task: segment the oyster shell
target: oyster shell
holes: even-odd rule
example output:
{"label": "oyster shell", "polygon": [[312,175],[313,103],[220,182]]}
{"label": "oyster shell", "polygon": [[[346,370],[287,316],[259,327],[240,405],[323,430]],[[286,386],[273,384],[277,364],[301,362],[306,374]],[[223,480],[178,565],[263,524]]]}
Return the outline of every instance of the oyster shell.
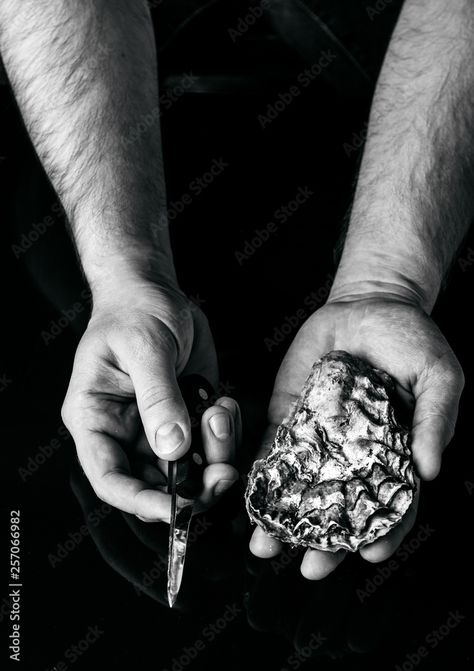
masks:
{"label": "oyster shell", "polygon": [[297,402],[284,422],[279,426],[270,452],[266,458],[255,462],[249,477],[246,493],[246,505],[250,518],[272,536],[288,543],[329,551],[344,549],[353,551],[385,534],[399,522],[411,503],[416,489],[412,456],[408,441],[408,430],[397,420],[392,402],[395,398],[395,383],[388,374],[343,351],[332,351],[315,363]]}

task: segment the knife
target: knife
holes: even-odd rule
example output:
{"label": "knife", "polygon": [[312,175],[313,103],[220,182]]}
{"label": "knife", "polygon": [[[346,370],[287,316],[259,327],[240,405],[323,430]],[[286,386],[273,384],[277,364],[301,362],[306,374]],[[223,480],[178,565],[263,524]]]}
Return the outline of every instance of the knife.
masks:
{"label": "knife", "polygon": [[171,515],[169,535],[167,586],[168,605],[172,608],[177,598],[182,581],[190,523],[194,510],[194,504],[196,499],[202,491],[202,474],[206,465],[201,433],[201,418],[206,409],[212,405],[214,394],[214,390],[208,381],[202,375],[186,375],[178,381],[183,399],[186,405],[190,417],[191,427],[191,445],[186,455],[179,459],[168,463],[168,492],[171,496]]}

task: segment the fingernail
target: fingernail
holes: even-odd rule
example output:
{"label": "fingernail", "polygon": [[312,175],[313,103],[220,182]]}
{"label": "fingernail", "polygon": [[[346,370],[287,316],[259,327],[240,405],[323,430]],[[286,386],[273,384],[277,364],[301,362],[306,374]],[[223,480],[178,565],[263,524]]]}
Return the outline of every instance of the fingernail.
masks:
{"label": "fingernail", "polygon": [[159,437],[157,448],[161,454],[169,454],[178,448],[182,443],[184,439],[184,434],[181,428],[178,424],[171,422],[163,425],[157,430],[157,437]]}
{"label": "fingernail", "polygon": [[214,435],[219,439],[224,439],[229,437],[231,432],[231,427],[230,418],[227,413],[219,413],[212,416],[209,422],[210,427]]}
{"label": "fingernail", "polygon": [[229,489],[233,484],[234,484],[235,480],[220,480],[215,486],[213,492],[214,496],[219,496]]}

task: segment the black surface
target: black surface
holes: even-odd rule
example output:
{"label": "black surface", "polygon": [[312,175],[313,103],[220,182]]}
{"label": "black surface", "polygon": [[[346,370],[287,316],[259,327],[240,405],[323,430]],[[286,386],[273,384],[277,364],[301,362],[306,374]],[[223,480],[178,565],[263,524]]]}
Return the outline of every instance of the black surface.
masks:
{"label": "black surface", "polygon": [[[7,88],[0,88],[2,116],[0,156],[2,229],[1,388],[1,593],[7,595],[7,534],[10,509],[22,509],[22,661],[16,668],[43,670],[118,668],[157,669],[314,669],[355,670],[472,668],[472,561],[470,548],[474,497],[474,468],[471,444],[472,360],[470,313],[474,263],[470,236],[434,315],[463,365],[467,379],[456,437],[446,454],[439,479],[423,486],[418,522],[393,559],[376,566],[351,556],[322,583],[310,583],[301,577],[291,552],[272,562],[255,560],[246,549],[250,530],[242,507],[243,482],[212,512],[195,523],[179,608],[171,612],[165,603],[167,527],[142,524],[100,503],[75,465],[74,448],[61,425],[60,410],[87,301],[74,323],[49,338],[60,317],[58,309],[73,305],[82,291],[60,217],[24,252],[13,246],[50,212],[54,198],[37,164]],[[329,80],[318,79],[263,130],[257,118],[285,87],[250,95],[184,95],[162,118],[169,203],[177,202],[189,189],[190,182],[221,158],[230,165],[172,221],[173,240],[181,283],[208,315],[219,350],[222,386],[241,403],[246,428],[241,460],[243,473],[255,454],[275,373],[295,330],[274,347],[267,344],[299,309],[310,310],[307,297],[316,292],[312,307],[320,306],[334,268],[334,250],[350,200],[359,151],[346,150],[363,131],[369,100],[353,101],[338,94]],[[259,51],[250,37],[264,32],[262,23],[235,45],[222,37],[222,13],[210,16],[207,35],[175,42],[163,55],[162,77],[194,68],[206,72],[216,61],[223,73],[267,65],[268,52]],[[274,212],[307,185],[315,195],[267,241],[240,263],[236,254],[270,222]],[[273,43],[276,71],[282,62],[295,72],[308,65],[282,43]],[[74,649],[94,627],[97,640],[75,659]],[[377,21],[364,27],[377,43]],[[1,639],[0,659],[8,661],[7,641]],[[423,644],[429,653],[425,659],[417,651]]]}

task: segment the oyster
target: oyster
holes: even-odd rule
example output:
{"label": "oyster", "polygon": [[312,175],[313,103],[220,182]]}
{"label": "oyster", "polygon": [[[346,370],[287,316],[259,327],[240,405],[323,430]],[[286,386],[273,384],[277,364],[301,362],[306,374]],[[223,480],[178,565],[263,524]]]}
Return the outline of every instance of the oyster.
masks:
{"label": "oyster", "polygon": [[395,417],[395,383],[388,374],[343,351],[332,351],[315,363],[298,400],[288,416],[278,429],[268,457],[256,461],[250,474],[246,492],[246,505],[250,518],[272,536],[284,542],[329,551],[344,549],[353,551],[385,534],[399,522],[411,503],[416,489],[412,456],[408,440],[408,430]]}

